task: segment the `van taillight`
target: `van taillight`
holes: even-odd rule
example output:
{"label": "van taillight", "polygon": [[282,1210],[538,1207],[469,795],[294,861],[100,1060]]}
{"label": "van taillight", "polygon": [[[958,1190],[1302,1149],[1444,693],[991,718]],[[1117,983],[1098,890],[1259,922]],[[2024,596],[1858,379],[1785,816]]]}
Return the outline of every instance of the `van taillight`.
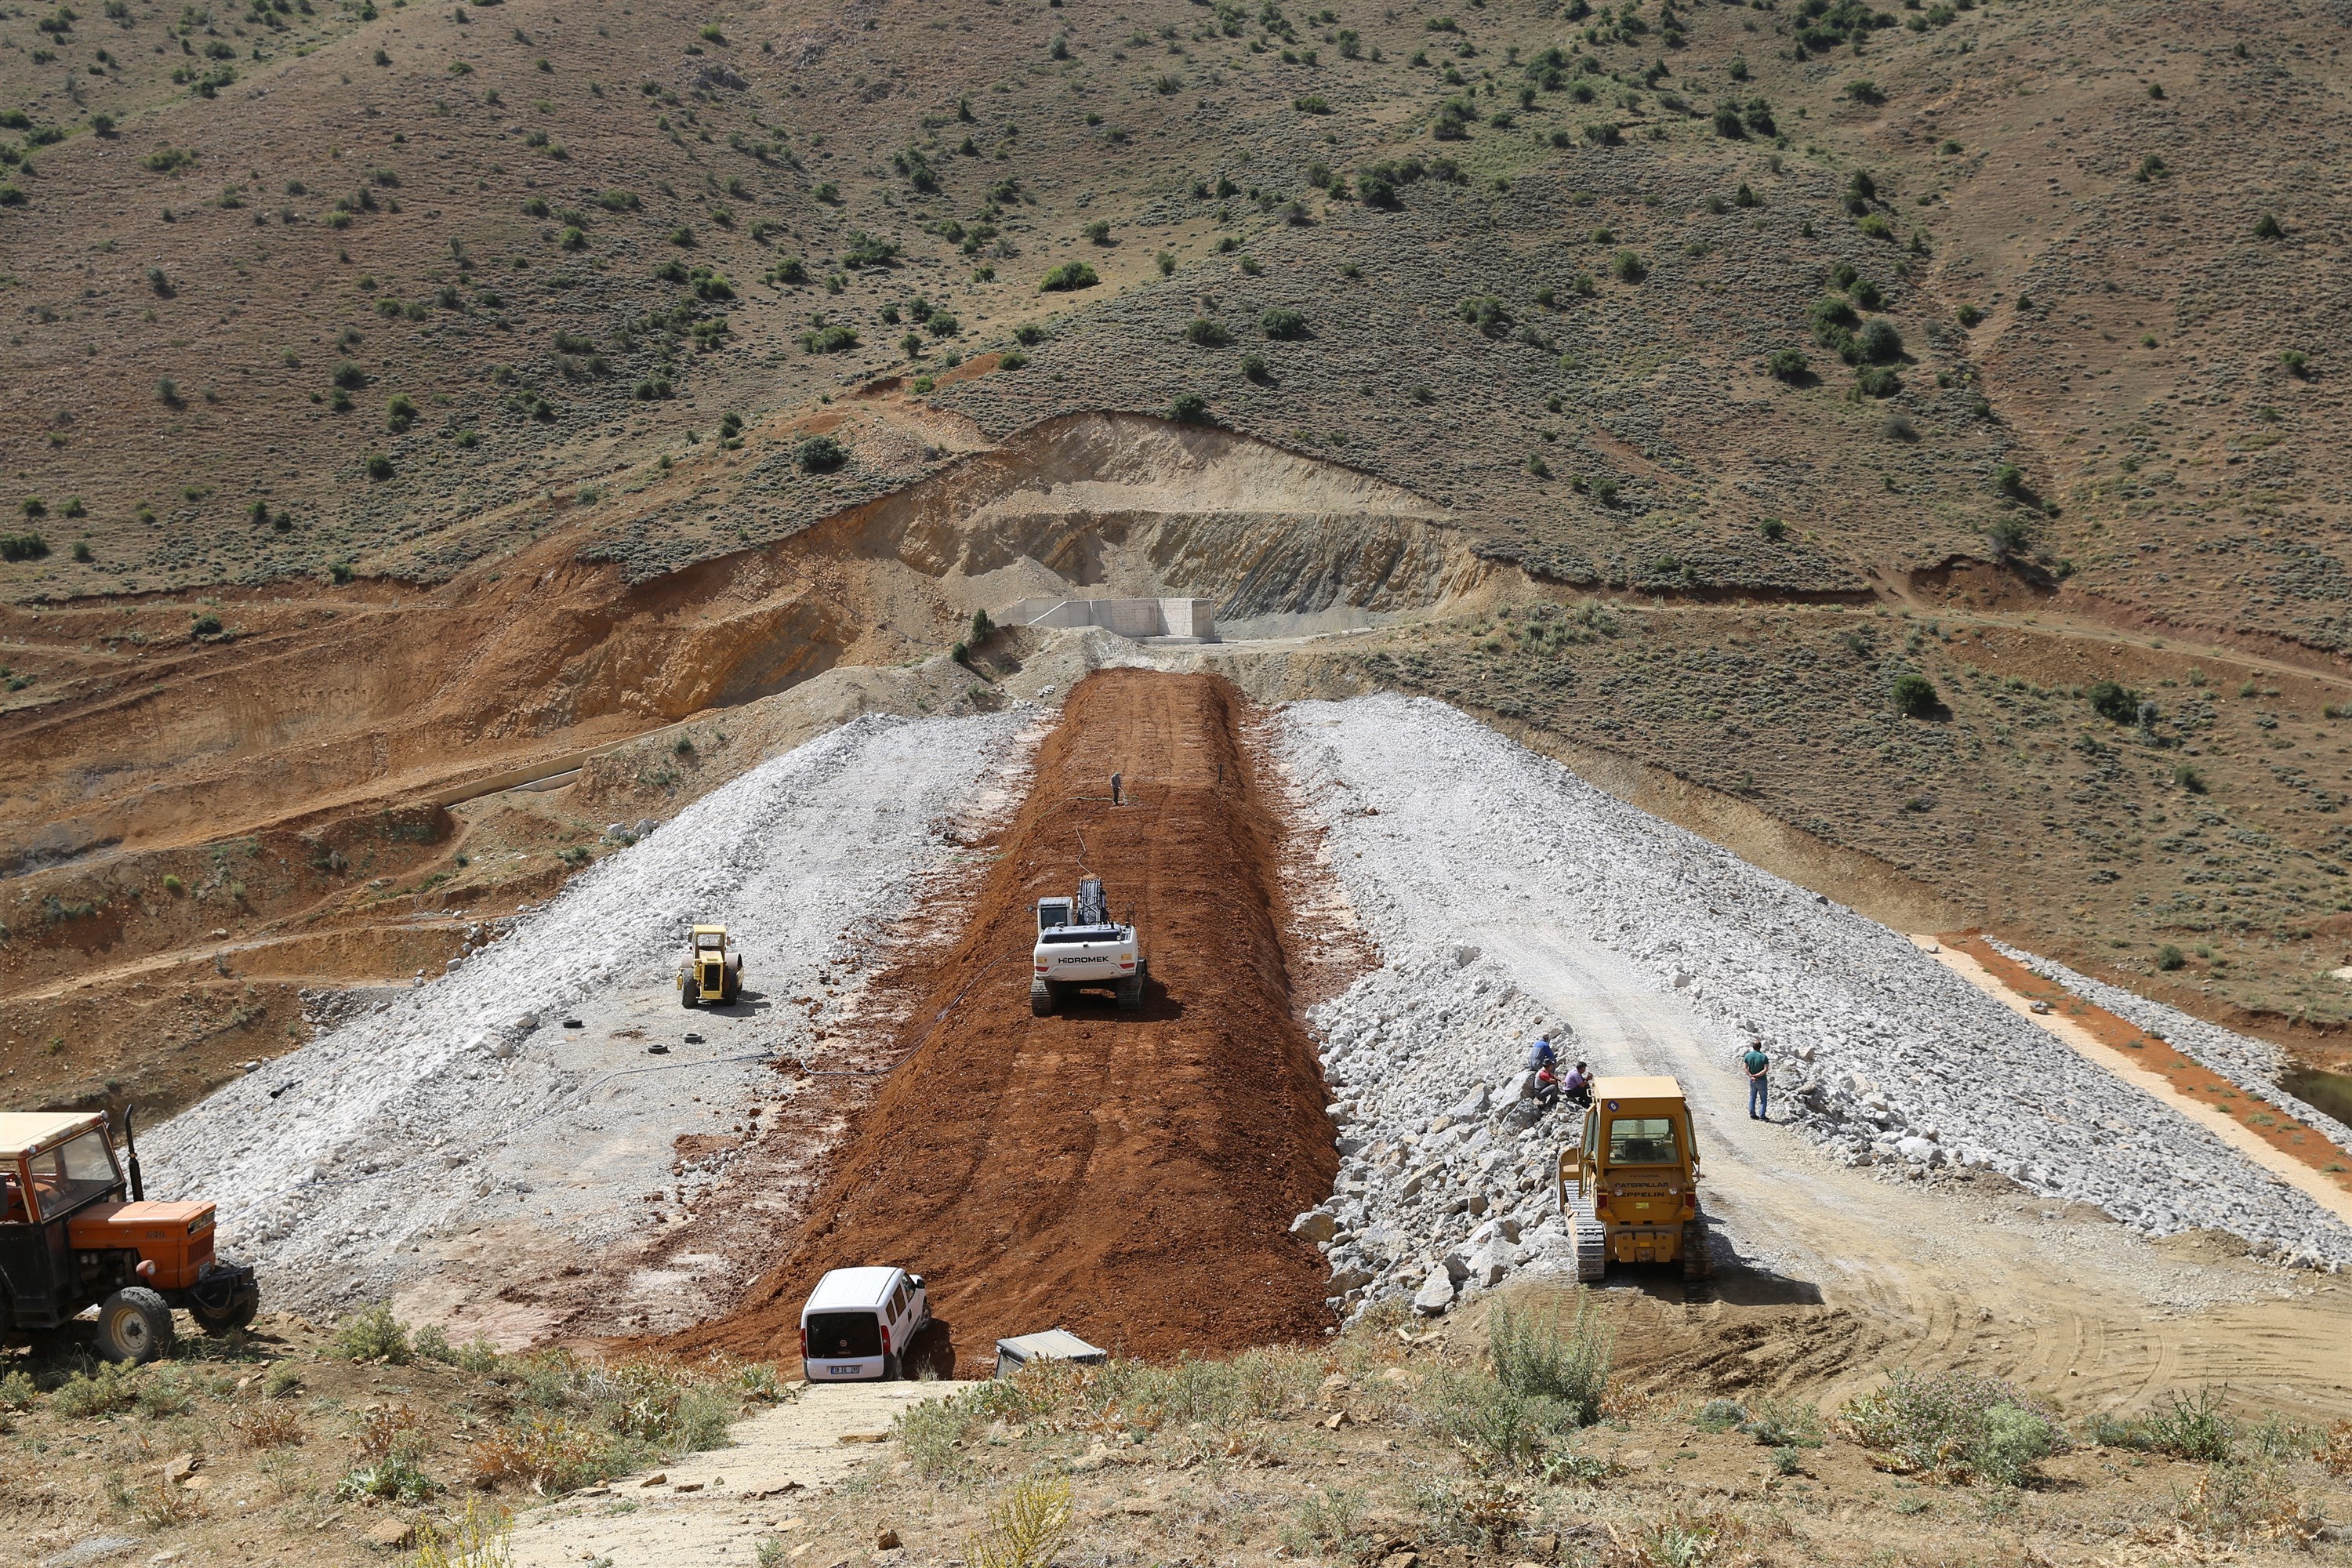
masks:
{"label": "van taillight", "polygon": [[805,1361],[809,1358],[809,1342],[807,1326],[803,1322],[800,1331],[801,1352],[802,1358]]}
{"label": "van taillight", "polygon": [[881,1348],[883,1355],[887,1356],[891,1353],[890,1330],[885,1323],[881,1328]]}

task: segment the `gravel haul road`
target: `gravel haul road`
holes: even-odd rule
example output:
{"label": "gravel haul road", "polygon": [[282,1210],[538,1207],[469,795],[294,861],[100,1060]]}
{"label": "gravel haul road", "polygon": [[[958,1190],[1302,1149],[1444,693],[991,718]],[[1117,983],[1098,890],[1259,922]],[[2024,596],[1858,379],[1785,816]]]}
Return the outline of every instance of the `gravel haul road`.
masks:
{"label": "gravel haul road", "polygon": [[[1524,1050],[1538,1032],[1605,1072],[1673,1072],[1691,1096],[1717,1266],[1713,1285],[1685,1306],[1680,1281],[1643,1269],[1612,1270],[1611,1288],[1664,1294],[1627,1341],[1630,1363],[1703,1370],[1716,1384],[1840,1388],[1869,1381],[1880,1362],[1972,1367],[2105,1403],[2127,1404],[2189,1382],[2232,1383],[2318,1419],[2352,1410],[2337,1344],[2352,1321],[2352,1298],[2328,1266],[2352,1253],[2346,1226],[2162,1103],[2090,1064],[1891,931],[1615,799],[1444,704],[1382,696],[1286,709],[1282,764],[1383,964],[1311,1014],[1346,1130],[1339,1188],[1315,1217],[1350,1307],[1406,1294],[1434,1313],[1521,1277],[1574,1278],[1544,1176],[1567,1126],[1517,1097]],[[1748,1120],[1738,1053],[1752,1038],[1769,1046],[1779,1083],[1771,1121]]]}
{"label": "gravel haul road", "polygon": [[[1078,685],[1037,756],[1031,795],[1009,828],[964,936],[947,952],[907,954],[904,980],[921,994],[900,1035],[903,1059],[824,1186],[806,1230],[731,1316],[675,1338],[675,1345],[766,1357],[797,1355],[798,1310],[816,1279],[829,1268],[887,1260],[923,1273],[960,1368],[985,1371],[997,1338],[1060,1325],[1104,1346],[1161,1358],[1316,1336],[1329,1323],[1323,1260],[1311,1242],[1287,1234],[1294,1216],[1328,1195],[1337,1163],[1315,1051],[1294,1010],[1282,945],[1281,832],[1241,736],[1244,700],[1220,678],[1107,669]],[[1130,1015],[1088,999],[1038,1019],[1026,1000],[1037,898],[1070,892],[1086,872],[1099,875],[1120,918],[1133,905],[1152,980],[1143,1011]],[[1112,773],[1122,772],[1131,805],[1110,803]]]}

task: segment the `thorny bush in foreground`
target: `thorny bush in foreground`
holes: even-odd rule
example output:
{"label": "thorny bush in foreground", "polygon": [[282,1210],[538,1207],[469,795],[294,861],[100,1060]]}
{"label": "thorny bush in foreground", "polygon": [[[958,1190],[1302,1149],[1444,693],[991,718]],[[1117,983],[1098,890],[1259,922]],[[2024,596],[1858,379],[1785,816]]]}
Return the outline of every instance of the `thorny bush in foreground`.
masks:
{"label": "thorny bush in foreground", "polygon": [[1889,1371],[1885,1385],[1847,1400],[1832,1423],[1837,1433],[1872,1451],[1876,1463],[1897,1473],[1916,1473],[1948,1481],[1984,1480],[2001,1485],[2021,1485],[2033,1463],[2068,1446],[2064,1433],[2042,1404],[2000,1380],[1958,1371],[1927,1373],[1899,1368]]}

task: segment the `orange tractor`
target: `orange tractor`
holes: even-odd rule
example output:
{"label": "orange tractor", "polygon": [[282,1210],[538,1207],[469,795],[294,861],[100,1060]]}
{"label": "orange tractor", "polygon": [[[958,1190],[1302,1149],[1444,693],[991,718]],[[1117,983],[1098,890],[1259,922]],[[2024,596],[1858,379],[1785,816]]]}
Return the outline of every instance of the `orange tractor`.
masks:
{"label": "orange tractor", "polygon": [[61,1327],[95,1305],[98,1351],[110,1360],[143,1363],[167,1352],[173,1337],[172,1309],[184,1308],[205,1333],[224,1334],[251,1323],[259,1297],[253,1268],[220,1262],[215,1256],[215,1205],[145,1201],[138,1158],[125,1115],[126,1163],[119,1158],[103,1112],[0,1113],[0,1334],[15,1336]]}

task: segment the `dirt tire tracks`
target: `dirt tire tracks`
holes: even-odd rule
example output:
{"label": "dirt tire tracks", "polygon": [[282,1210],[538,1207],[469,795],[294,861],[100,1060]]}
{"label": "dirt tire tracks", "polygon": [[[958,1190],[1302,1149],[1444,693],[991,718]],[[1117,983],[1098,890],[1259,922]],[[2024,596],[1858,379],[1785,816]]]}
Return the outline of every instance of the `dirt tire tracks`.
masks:
{"label": "dirt tire tracks", "polygon": [[[1330,1192],[1337,1166],[1317,1055],[1295,1012],[1281,933],[1290,926],[1278,869],[1286,845],[1258,761],[1244,742],[1245,701],[1222,679],[1126,670],[1097,671],[1070,693],[1061,726],[1040,748],[1031,795],[999,843],[1000,855],[961,942],[939,955],[911,955],[882,983],[920,998],[899,1029],[903,1061],[830,1174],[804,1228],[733,1314],[676,1337],[676,1348],[787,1358],[797,1354],[798,1309],[828,1268],[889,1261],[924,1274],[960,1368],[985,1371],[998,1337],[1059,1325],[1128,1353],[1161,1358],[1315,1336],[1328,1324],[1324,1258],[1288,1223]],[[1134,905],[1152,978],[1139,1016],[1082,1000],[1043,1020],[1028,1013],[1026,963],[1037,897],[1067,890],[1087,871],[1103,877],[1117,911]],[[1123,773],[1130,805],[1110,804],[1112,773]]]}

